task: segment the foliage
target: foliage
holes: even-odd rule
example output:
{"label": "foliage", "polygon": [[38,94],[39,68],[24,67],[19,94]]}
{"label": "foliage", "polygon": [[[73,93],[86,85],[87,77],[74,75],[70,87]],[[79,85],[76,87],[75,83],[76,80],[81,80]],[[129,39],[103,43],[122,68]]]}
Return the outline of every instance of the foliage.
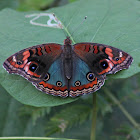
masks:
{"label": "foliage", "polygon": [[[42,116],[41,117],[42,121],[46,116],[50,116],[47,118],[47,122],[45,124],[45,130],[46,136],[56,136],[56,135],[60,137],[63,135],[69,138],[74,134],[75,134],[75,138],[85,139],[85,138],[77,134],[77,138],[76,135],[73,131],[74,128],[79,130],[74,130],[77,131],[83,131],[78,129],[80,128],[78,127],[82,128],[84,124],[88,125],[85,128],[85,133],[87,133],[87,127],[91,127],[92,105],[92,100],[90,94],[88,97],[84,97],[80,99],[76,102],[68,104],[64,106],[58,107],[51,107],[51,112],[48,114],[45,108],[35,108],[33,112],[29,109],[25,107],[22,109],[26,109],[26,113],[25,114],[23,110],[23,116],[29,114],[33,119],[34,117],[33,116],[44,109],[44,111],[42,111],[47,113]],[[100,139],[105,136],[106,132],[109,135],[105,137],[105,140],[111,139],[112,140],[123,140],[127,139],[136,140],[140,136],[139,131],[139,130],[129,123],[128,122],[120,112],[117,107],[112,100],[102,93],[104,93],[104,88],[97,94],[98,106],[98,110],[97,133],[98,135],[97,140]],[[139,105],[140,100],[139,96],[139,92],[135,93],[135,91],[139,91],[139,87],[138,87],[134,84],[135,85],[131,84],[135,81],[132,79],[139,80],[140,76],[138,75],[137,75],[127,80],[123,80],[107,81],[106,86],[111,91],[118,96],[125,106],[132,110],[129,110],[134,117],[139,121],[140,111],[139,113],[136,109],[136,113],[133,109]],[[120,91],[118,95],[113,91],[114,87],[120,85],[122,85],[121,86],[119,90]],[[123,90],[126,88],[131,85],[131,94],[133,94],[133,96],[129,96],[130,93],[126,90]],[[87,136],[86,139],[89,139],[89,136]],[[32,113],[35,111],[37,111],[36,113]],[[37,119],[36,118],[36,122],[35,125],[37,123]],[[126,123],[123,126],[122,123]],[[131,83],[130,85],[127,83]],[[132,102],[130,105],[130,101]],[[133,104],[133,108],[131,108]],[[109,133],[106,131],[110,131]],[[22,110],[19,111],[22,112]],[[136,101],[137,98],[137,103]],[[112,124],[113,121],[113,126]],[[69,132],[69,137],[68,135]]]}
{"label": "foliage", "polygon": [[19,5],[19,0],[0,0],[0,10],[5,8],[9,8],[7,7],[14,9],[16,9]]}
{"label": "foliage", "polygon": [[59,113],[57,110],[57,113],[52,116],[50,120],[47,124],[46,130],[49,130],[49,134],[48,132],[47,135],[50,135],[50,131],[60,132],[64,132],[67,127],[72,128],[70,127],[74,126],[78,124],[81,124],[87,120],[88,119],[91,112],[91,107],[85,105],[79,104],[75,104],[71,105],[62,109],[62,111],[61,109]]}
{"label": "foliage", "polygon": [[28,105],[21,107],[19,111],[19,115],[22,116],[23,116],[27,115],[28,117],[28,115],[31,116],[34,126],[37,120],[38,119],[45,116],[45,115],[50,113],[51,109],[51,107],[44,107],[38,108],[40,107],[26,106]]}
{"label": "foliage", "polygon": [[69,0],[70,3],[77,1],[78,0]]}
{"label": "foliage", "polygon": [[[65,27],[65,32],[70,35],[86,14],[88,16],[87,20],[80,28],[83,30],[79,30],[71,37],[74,41],[73,43],[88,41],[92,41],[111,45],[121,49],[133,55],[134,61],[129,70],[125,70],[112,76],[108,76],[108,81],[107,79],[105,85],[97,94],[98,107],[97,128],[97,140],[104,138],[104,140],[136,140],[140,139],[140,133],[139,128],[134,127],[127,119],[116,104],[105,93],[105,88],[107,88],[120,102],[128,111],[137,122],[140,122],[140,112],[139,108],[140,104],[140,74],[134,75],[140,71],[139,67],[140,53],[139,45],[140,29],[139,18],[140,2],[136,0],[123,0],[113,1],[107,0],[103,1],[99,0],[91,1],[93,0],[85,1],[81,0],[63,7],[48,10],[47,12],[53,12],[61,21]],[[62,99],[42,94],[23,78],[15,75],[8,75],[1,66],[0,71],[0,136],[46,136],[56,137],[76,138],[82,140],[89,139],[91,125],[92,107],[92,95],[81,97],[76,101],[72,99]],[[50,42],[62,43],[65,37],[62,31],[58,29],[52,29],[30,25],[29,24],[30,19],[26,19],[25,16],[34,12],[25,12],[21,13],[7,9],[0,12],[0,44],[1,48],[0,59],[0,66],[8,56],[24,48],[38,44]],[[13,0],[3,0],[4,4],[0,0],[0,8],[9,7],[22,11],[29,10],[39,10],[43,7],[49,7],[53,0],[47,1],[43,0],[40,4],[39,0],[33,1],[24,0],[20,2]],[[65,106],[56,106],[61,104],[65,104]],[[116,78],[118,80],[110,79],[112,78]],[[20,103],[28,104],[27,106]],[[118,79],[120,78],[126,78],[128,79]],[[133,77],[128,78],[133,75]]]}
{"label": "foliage", "polygon": [[54,0],[20,0],[20,4],[18,8],[17,9],[17,10],[22,11],[38,10],[40,10],[47,6],[51,5]]}
{"label": "foliage", "polygon": [[129,140],[133,139],[134,140],[138,140],[140,137],[140,131],[139,131],[135,128],[127,124],[124,124],[119,127],[121,128],[117,128],[116,131],[116,135],[115,135],[111,137],[112,139],[113,140]]}
{"label": "foliage", "polygon": [[[136,13],[139,9],[139,4],[136,5],[136,7],[132,7],[132,3],[136,2],[129,0],[129,2],[125,0],[122,2],[121,0],[121,5],[115,1],[104,3],[104,7],[101,7],[102,10],[98,10],[98,5],[100,8],[102,1],[94,1],[90,0],[87,2],[83,1],[79,1],[75,2],[63,7],[51,9],[47,12],[55,13],[64,26],[64,30],[70,36],[74,43],[81,42],[85,42],[90,40],[95,42],[99,42],[105,44],[109,44],[122,49],[127,52],[128,52],[134,57],[134,61],[132,65],[128,70],[122,71],[116,74],[112,77],[119,78],[124,78],[134,75],[140,71],[138,64],[139,65],[139,36],[139,14]],[[27,47],[43,43],[51,42],[62,43],[65,38],[63,33],[60,29],[54,28],[48,28],[40,26],[31,25],[30,22],[31,19],[24,17],[32,13],[26,12],[21,13],[7,9],[2,11],[0,15],[0,26],[1,30],[0,35],[0,41],[1,51],[0,55],[1,59],[0,64],[1,65],[7,57],[16,52]],[[0,70],[0,80],[3,87],[15,98],[22,103],[39,107],[44,106],[54,106],[71,102],[76,100],[70,98],[64,99],[43,94],[39,91],[34,88],[34,86],[26,80],[16,75],[11,75],[6,72],[2,67]],[[82,20],[85,15],[86,15],[90,18],[81,26],[82,30],[77,34],[76,32],[74,36],[71,36],[71,32],[73,32],[73,30]],[[71,10],[79,7],[82,3],[85,6],[77,11]],[[92,18],[90,14],[96,14],[96,17]],[[39,22],[44,22],[45,18],[41,18]],[[134,50],[131,44],[133,41]],[[122,12],[117,10],[122,8]],[[128,13],[131,13],[128,18]],[[108,4],[112,5],[110,8]],[[132,11],[130,11],[130,6],[131,8]],[[77,12],[80,10],[82,12]],[[71,17],[73,21],[70,20]],[[80,32],[80,36],[78,35]],[[95,12],[98,11],[98,13]],[[128,41],[131,40],[131,42]]]}
{"label": "foliage", "polygon": [[[14,135],[15,136],[20,134],[22,136],[44,136],[46,135],[52,137],[60,137],[73,138],[77,138],[81,140],[89,139],[89,132],[91,127],[92,105],[92,95],[86,96],[81,98],[75,102],[68,104],[64,106],[52,107],[34,107],[23,105],[16,101],[5,91],[2,86],[0,89],[0,97],[1,101],[0,103],[1,109],[0,107],[0,112],[4,112],[0,116],[0,123],[1,121],[0,130],[0,136],[10,136]],[[115,140],[123,138],[128,138],[134,140],[139,136],[139,130],[129,123],[122,113],[120,111],[116,105],[109,97],[104,94],[104,89],[107,88],[119,99],[137,121],[139,121],[140,116],[140,112],[137,108],[140,104],[140,99],[139,97],[140,93],[139,86],[135,86],[140,84],[139,80],[140,76],[136,75],[126,80],[125,79],[121,80],[120,79],[111,81],[109,79],[106,83],[106,87],[103,87],[97,95],[98,106],[97,129],[97,140],[103,138],[104,136],[104,140]],[[131,91],[123,90],[131,85]],[[119,91],[112,90],[116,87],[120,87]],[[122,126],[122,122],[126,124],[126,126]],[[134,96],[129,96],[130,92]]]}

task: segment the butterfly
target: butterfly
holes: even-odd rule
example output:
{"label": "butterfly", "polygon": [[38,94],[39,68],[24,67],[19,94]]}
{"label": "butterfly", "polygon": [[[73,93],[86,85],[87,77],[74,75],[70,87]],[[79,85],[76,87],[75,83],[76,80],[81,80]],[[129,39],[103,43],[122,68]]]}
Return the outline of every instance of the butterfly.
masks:
{"label": "butterfly", "polygon": [[38,89],[48,94],[65,98],[66,97],[75,97],[87,94],[92,93],[100,89],[103,85],[105,81],[107,74],[114,74],[119,71],[123,69],[128,69],[133,59],[130,55],[123,51],[114,47],[102,44],[94,43],[79,43],[72,45],[72,42],[69,36],[64,41],[64,45],[54,43],[50,43],[33,46],[29,48],[24,49],[14,54],[4,61],[3,66],[8,73],[14,73],[22,76],[28,80]]}

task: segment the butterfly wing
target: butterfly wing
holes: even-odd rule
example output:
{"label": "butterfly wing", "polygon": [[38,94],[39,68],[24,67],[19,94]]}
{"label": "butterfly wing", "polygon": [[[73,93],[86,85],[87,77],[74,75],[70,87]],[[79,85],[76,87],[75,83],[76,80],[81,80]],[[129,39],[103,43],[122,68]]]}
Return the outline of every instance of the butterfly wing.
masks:
{"label": "butterfly wing", "polygon": [[80,95],[92,93],[100,89],[102,85],[103,85],[106,77],[106,74],[113,74],[123,69],[127,69],[130,65],[133,59],[131,56],[123,51],[113,47],[101,44],[93,43],[78,43],[73,46],[73,51],[75,52],[75,56],[73,60],[73,74],[71,82],[70,95],[72,97],[80,96]]}
{"label": "butterfly wing", "polygon": [[50,67],[47,73],[48,76],[41,81],[37,83],[33,83],[38,89],[46,93],[51,95],[63,97],[64,98],[68,96],[68,91],[66,79],[64,75],[63,62],[63,58],[62,60],[60,56],[59,58],[54,61]]}
{"label": "butterfly wing", "polygon": [[93,72],[98,76],[109,74],[113,74],[123,69],[128,69],[133,60],[133,59],[130,55],[123,51],[119,49],[109,46],[103,44],[91,43],[79,43],[74,45],[74,51],[82,60],[86,62]]}
{"label": "butterfly wing", "polygon": [[67,87],[65,80],[63,66],[63,60],[61,59],[62,49],[60,44],[56,44],[52,43],[50,44],[43,44],[31,47],[20,51],[9,57],[3,64],[4,68],[10,73],[14,73],[22,76],[28,80],[32,82],[33,86],[34,85],[40,90],[48,94],[50,94],[56,96],[66,97],[68,96],[68,92]]}
{"label": "butterfly wing", "polygon": [[22,76],[32,82],[37,82],[44,78],[45,77],[48,70],[51,65],[60,55],[62,51],[61,46],[60,44],[56,44],[50,43],[52,44],[43,44],[31,47],[20,51],[14,54],[7,59],[6,60],[3,64],[4,68],[10,73],[14,73]]}
{"label": "butterfly wing", "polygon": [[95,92],[96,91],[104,84],[104,77],[95,77],[97,76],[93,73],[88,65],[89,64],[87,64],[77,56],[75,55],[73,55],[74,59],[73,57],[73,67],[72,78],[70,82],[71,88],[70,86],[69,96],[74,97],[75,97],[79,96],[84,95]]}

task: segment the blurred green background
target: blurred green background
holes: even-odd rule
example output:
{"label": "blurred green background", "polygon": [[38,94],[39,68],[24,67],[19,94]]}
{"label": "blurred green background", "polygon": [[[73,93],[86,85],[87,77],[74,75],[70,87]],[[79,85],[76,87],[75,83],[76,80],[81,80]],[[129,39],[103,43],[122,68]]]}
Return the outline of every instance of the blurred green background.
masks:
{"label": "blurred green background", "polygon": [[[92,108],[93,105],[92,100],[92,94],[86,97],[82,97],[75,102],[70,103],[65,105],[54,107],[44,107],[40,108],[24,105],[17,101],[6,92],[4,88],[0,85],[0,136],[44,136],[62,138],[73,138],[82,140],[86,140],[90,139],[91,124]],[[109,96],[105,94],[106,89],[114,95],[118,100],[126,109],[137,122],[140,123],[140,74],[138,74],[126,79],[119,79],[115,80],[108,78],[104,87],[98,91],[97,97],[98,101],[97,131],[97,140],[103,139],[106,140],[138,140],[140,137],[140,130],[134,127],[128,120],[125,116],[122,111]],[[47,10],[50,8],[62,6],[77,1],[75,0],[0,0],[0,10],[6,8],[10,8],[20,12],[25,11],[41,10],[42,11]]]}

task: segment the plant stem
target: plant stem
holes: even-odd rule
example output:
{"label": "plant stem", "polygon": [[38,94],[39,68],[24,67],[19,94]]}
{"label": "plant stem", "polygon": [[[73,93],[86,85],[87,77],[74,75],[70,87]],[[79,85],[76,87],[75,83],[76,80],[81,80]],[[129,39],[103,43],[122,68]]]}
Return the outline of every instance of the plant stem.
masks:
{"label": "plant stem", "polygon": [[[63,29],[64,27],[64,31],[66,31],[67,34],[75,45],[76,43],[68,30],[66,26],[64,26],[63,22],[57,17],[58,20],[61,21],[61,25]],[[55,16],[56,16],[56,15],[55,14]],[[65,34],[66,33],[64,33],[64,34]],[[66,35],[66,37],[67,37],[67,36]]]}
{"label": "plant stem", "polygon": [[117,104],[120,109],[126,117],[133,125],[133,126],[139,130],[140,132],[140,126],[135,120],[127,111],[124,107],[114,95],[107,89],[104,90],[105,92],[112,101],[116,104]]}
{"label": "plant stem", "polygon": [[97,99],[96,95],[97,97],[96,93],[93,93],[93,108],[92,121],[91,133],[90,140],[95,140],[96,138],[96,124],[97,110]]}
{"label": "plant stem", "polygon": [[[60,138],[55,138],[41,137],[0,137],[1,140],[26,140],[24,139],[28,140],[26,139],[31,140],[60,140]],[[61,138],[61,140],[66,140],[65,138]],[[66,139],[68,140],[75,140],[77,139]]]}

